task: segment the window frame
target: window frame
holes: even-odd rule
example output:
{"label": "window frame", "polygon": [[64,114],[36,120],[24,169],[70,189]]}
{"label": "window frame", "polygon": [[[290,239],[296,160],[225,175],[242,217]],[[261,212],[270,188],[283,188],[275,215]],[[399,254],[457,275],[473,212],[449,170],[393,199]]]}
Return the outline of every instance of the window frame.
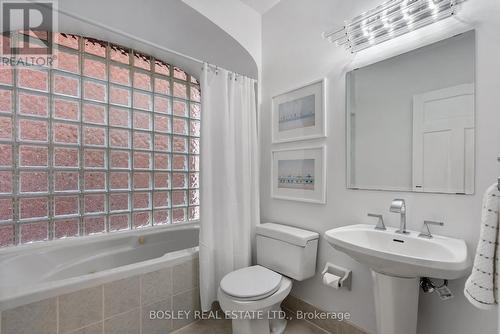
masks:
{"label": "window frame", "polygon": [[[175,78],[174,74],[177,68],[159,59],[146,55],[150,63],[150,71],[134,65],[135,54],[145,55],[138,51],[108,42],[89,39],[95,42],[105,44],[105,58],[86,52],[85,48],[86,36],[76,36],[78,40],[79,50],[53,42],[55,50],[78,56],[79,74],[57,68],[53,65],[41,68],[47,72],[47,92],[19,87],[18,80],[18,68],[12,68],[12,85],[0,84],[0,89],[9,89],[12,93],[12,109],[10,113],[0,112],[0,117],[10,117],[12,121],[12,141],[0,139],[0,145],[7,144],[12,146],[12,165],[8,167],[0,167],[0,172],[7,171],[12,172],[12,193],[0,193],[0,199],[12,199],[12,220],[0,221],[0,227],[13,226],[14,239],[9,246],[22,244],[22,230],[25,224],[47,223],[47,238],[41,241],[57,239],[56,222],[78,219],[78,230],[75,237],[94,234],[86,230],[85,219],[104,218],[104,229],[101,233],[113,232],[111,225],[111,217],[128,215],[128,227],[123,230],[199,221],[200,204],[199,195],[199,150],[200,134],[194,135],[191,131],[192,123],[200,122],[200,118],[193,118],[191,108],[196,104],[201,110],[201,102],[191,100],[191,90],[193,86],[201,92],[198,80],[186,73],[186,81]],[[44,117],[20,114],[18,108],[19,94],[23,92],[45,95],[48,100],[48,115]],[[29,142],[20,139],[19,120],[47,121],[47,142]],[[20,174],[27,171],[47,173],[48,181],[48,191],[41,193],[20,193]],[[20,167],[20,146],[48,148],[48,161],[46,167]],[[21,219],[20,203],[23,198],[47,198],[47,217],[38,218]],[[73,120],[55,118],[54,101],[58,99],[78,103],[78,120]],[[54,79],[58,75],[78,79],[78,96],[69,96],[55,93]],[[78,143],[56,143],[54,137],[56,124],[74,125],[78,127]],[[55,173],[74,173],[78,172],[78,191],[55,191]],[[65,216],[55,215],[55,200],[63,196],[78,196],[77,214]],[[78,156],[78,167],[60,167],[55,165],[55,151],[62,148],[76,149]],[[104,107],[105,113],[104,125],[95,124],[84,121],[84,104],[92,104]],[[84,97],[85,82],[93,82],[105,85],[106,98],[104,102],[90,100]],[[99,60],[104,62],[106,71],[104,80],[91,77],[84,74],[85,59]],[[84,130],[87,126],[105,130],[105,146],[95,146],[85,143]],[[85,198],[90,195],[102,195],[105,199],[103,212],[93,213],[85,212]],[[104,189],[93,190],[85,189],[85,173],[105,173]],[[85,167],[85,153],[89,150],[98,150],[105,153],[104,167]],[[129,106],[118,105],[111,102],[110,91],[113,86],[129,91]],[[110,112],[113,107],[128,111],[128,127],[111,125]],[[111,81],[111,66],[119,66],[128,70],[130,86],[117,83]],[[111,147],[110,136],[112,130],[127,131],[129,147]],[[115,194],[128,194],[128,210],[119,212],[111,210],[111,196]],[[111,173],[128,173],[128,189],[111,189]],[[111,165],[111,152],[129,153],[128,168],[116,168]],[[148,113],[150,120],[149,130],[135,128],[134,117],[137,113]],[[149,187],[145,189],[134,189],[134,175],[138,173],[149,173]],[[128,64],[110,59],[113,46],[127,50],[129,60]],[[150,136],[150,149],[134,148],[134,136],[138,133]],[[150,98],[150,110],[136,108],[134,98],[137,93],[147,94]],[[150,168],[135,168],[135,153],[148,153],[150,157]],[[134,197],[137,193],[141,194],[148,193],[150,205],[146,208],[134,209]],[[135,87],[134,77],[136,72],[149,76],[150,90]],[[159,132],[154,124],[158,115],[168,118],[170,128],[165,132]],[[168,191],[168,205],[155,210],[155,197]],[[183,119],[188,127],[185,134],[174,133],[174,119]],[[156,78],[167,80],[169,84],[169,93],[165,94],[156,91]],[[167,99],[169,104],[167,113],[156,112],[156,97]],[[142,226],[134,225],[134,216],[142,213],[149,213],[149,223]],[[184,116],[175,115],[173,102],[177,100],[184,102],[187,110]],[[169,143],[166,151],[157,150],[156,139],[157,135],[166,136]],[[184,84],[186,88],[186,98],[174,97],[174,83]],[[184,138],[186,145],[185,152],[174,152],[174,138]],[[174,173],[183,173],[186,184],[181,188],[174,188]],[[156,156],[168,157],[168,169],[156,169]],[[174,156],[183,156],[185,161],[185,170],[174,170]],[[169,176],[167,187],[156,188],[156,178],[158,174]],[[178,191],[184,191],[185,203],[175,207],[173,194]],[[155,213],[168,211],[168,221],[161,224],[155,223]],[[158,60],[169,67],[169,75],[157,73],[155,67]],[[185,221],[174,221],[174,210],[183,210]],[[198,187],[191,187],[191,174],[196,174],[198,178]],[[192,138],[198,141],[198,153],[193,153]],[[198,160],[198,168],[193,170],[190,162],[193,158]],[[197,192],[196,201],[192,203],[191,192]],[[191,209],[198,214],[192,216]],[[67,34],[70,39],[75,35]]]}

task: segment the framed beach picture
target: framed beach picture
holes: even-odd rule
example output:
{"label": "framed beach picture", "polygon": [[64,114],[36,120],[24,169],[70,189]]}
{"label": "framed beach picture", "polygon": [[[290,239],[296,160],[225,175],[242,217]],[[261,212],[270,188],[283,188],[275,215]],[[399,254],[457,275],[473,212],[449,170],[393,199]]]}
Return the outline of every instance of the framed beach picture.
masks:
{"label": "framed beach picture", "polygon": [[326,204],[326,189],[325,146],[319,146],[317,147],[276,150],[272,151],[272,172],[271,193],[273,198],[291,200],[314,203]]}
{"label": "framed beach picture", "polygon": [[272,102],[272,142],[277,143],[318,138],[326,136],[325,91],[326,79],[322,79],[297,89],[273,97]]}

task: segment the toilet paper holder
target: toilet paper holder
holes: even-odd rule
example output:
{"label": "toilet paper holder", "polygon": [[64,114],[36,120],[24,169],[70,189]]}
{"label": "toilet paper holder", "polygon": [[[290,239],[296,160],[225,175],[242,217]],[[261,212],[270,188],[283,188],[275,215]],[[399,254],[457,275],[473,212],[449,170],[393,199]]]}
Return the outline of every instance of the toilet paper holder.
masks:
{"label": "toilet paper holder", "polygon": [[331,263],[327,262],[322,272],[322,277],[327,273],[335,275],[340,277],[339,283],[339,287],[347,288],[350,292],[351,289],[352,277],[352,271],[348,269],[335,265]]}

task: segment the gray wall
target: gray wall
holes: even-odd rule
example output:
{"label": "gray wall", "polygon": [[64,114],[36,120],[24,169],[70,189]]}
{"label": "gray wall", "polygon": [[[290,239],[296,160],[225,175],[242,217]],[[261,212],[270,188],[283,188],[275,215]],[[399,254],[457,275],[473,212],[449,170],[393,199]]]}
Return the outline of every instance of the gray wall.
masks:
{"label": "gray wall", "polygon": [[[343,1],[339,0],[285,0],[263,16],[263,62],[261,136],[262,147],[261,200],[261,220],[281,222],[320,232],[340,226],[359,223],[376,223],[366,218],[368,212],[383,213],[389,226],[398,226],[399,217],[388,212],[391,200],[398,197],[406,198],[408,206],[408,228],[419,231],[424,219],[443,219],[446,225],[434,232],[466,240],[470,251],[474,252],[479,234],[482,192],[500,176],[500,168],[495,158],[500,154],[500,111],[499,93],[500,81],[500,35],[499,6],[497,1],[466,2],[460,16],[462,21],[473,22],[477,29],[476,74],[476,112],[477,118],[476,183],[477,195],[469,196],[347,190],[345,170],[345,70],[348,65],[361,59],[363,53],[353,56],[323,39],[321,33],[337,26],[342,25],[343,21],[379,4],[380,0]],[[328,80],[327,95],[328,139],[309,141],[307,145],[327,143],[327,205],[318,205],[272,199],[270,193],[271,148],[289,148],[297,144],[271,145],[271,97],[322,77]],[[317,270],[321,271],[326,261],[353,269],[353,291],[334,290],[322,285],[320,275],[303,282],[295,282],[292,293],[310,303],[325,310],[350,311],[355,324],[373,333],[375,329],[375,318],[371,276],[369,270],[345,255],[333,249],[321,238]],[[468,334],[472,333],[493,334],[497,332],[497,313],[477,310],[465,300],[462,292],[465,280],[461,279],[450,283],[455,299],[443,302],[435,295],[421,295],[419,309],[419,334]],[[406,38],[400,37],[393,43],[401,46]],[[418,34],[413,36],[410,44],[418,43]],[[386,50],[388,45],[380,46],[375,50]]]}

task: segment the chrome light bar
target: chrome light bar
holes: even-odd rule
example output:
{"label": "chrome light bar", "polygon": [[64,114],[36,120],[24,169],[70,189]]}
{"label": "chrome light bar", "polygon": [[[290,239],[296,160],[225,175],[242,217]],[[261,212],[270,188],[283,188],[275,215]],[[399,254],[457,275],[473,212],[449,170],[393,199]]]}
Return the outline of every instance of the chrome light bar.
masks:
{"label": "chrome light bar", "polygon": [[454,15],[456,12],[459,4],[466,0],[390,0],[346,22],[343,27],[323,34],[325,38],[339,46],[343,45],[349,50],[354,53],[380,43]]}

